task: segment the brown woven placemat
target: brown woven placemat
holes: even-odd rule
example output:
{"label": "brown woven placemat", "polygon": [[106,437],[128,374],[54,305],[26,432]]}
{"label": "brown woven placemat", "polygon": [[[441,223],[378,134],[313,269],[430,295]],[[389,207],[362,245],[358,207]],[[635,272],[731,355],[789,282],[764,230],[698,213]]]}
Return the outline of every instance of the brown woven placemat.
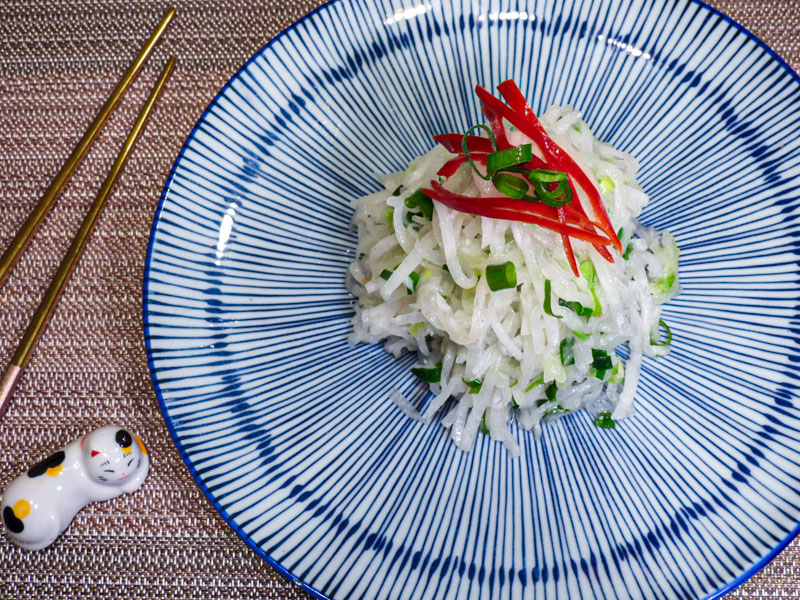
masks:
{"label": "brown woven placemat", "polygon": [[[141,284],[149,230],[162,185],[186,135],[219,88],[263,43],[320,2],[313,0],[175,1],[178,15],[163,41],[50,215],[0,295],[0,362],[5,365],[114,157],[154,79],[169,54],[179,57],[178,67],[118,185],[24,377],[0,429],[0,486],[44,454],[95,426],[109,422],[125,423],[145,438],[155,462],[145,487],[135,494],[85,508],[52,548],[29,554],[0,539],[0,598],[138,599],[280,599],[307,598],[247,548],[204,498],[173,446],[152,391],[144,353],[141,319]],[[32,3],[0,3],[0,242],[4,247],[46,187],[167,5],[149,0],[50,0]],[[800,66],[800,3],[796,0],[764,1],[716,0],[712,3],[753,31],[796,67]],[[795,543],[728,598],[799,598],[800,543]]]}

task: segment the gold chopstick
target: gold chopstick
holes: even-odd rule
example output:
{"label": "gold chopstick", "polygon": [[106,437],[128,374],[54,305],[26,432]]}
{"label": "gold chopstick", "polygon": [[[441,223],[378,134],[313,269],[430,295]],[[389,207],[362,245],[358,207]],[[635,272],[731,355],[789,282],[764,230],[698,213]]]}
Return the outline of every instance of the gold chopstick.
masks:
{"label": "gold chopstick", "polygon": [[116,87],[86,132],[47,189],[41,199],[20,229],[0,259],[0,287],[5,282],[21,254],[27,246],[47,212],[80,163],[97,135],[120,99],[124,94],[144,64],[175,13],[174,9],[169,9],[118,83]]}
{"label": "gold chopstick", "polygon": [[17,381],[26,366],[75,266],[103,208],[134,146],[161,91],[175,64],[175,58],[170,58],[140,112],[136,121],[90,209],[71,244],[40,304],[30,322],[0,382],[0,419],[2,419]]}

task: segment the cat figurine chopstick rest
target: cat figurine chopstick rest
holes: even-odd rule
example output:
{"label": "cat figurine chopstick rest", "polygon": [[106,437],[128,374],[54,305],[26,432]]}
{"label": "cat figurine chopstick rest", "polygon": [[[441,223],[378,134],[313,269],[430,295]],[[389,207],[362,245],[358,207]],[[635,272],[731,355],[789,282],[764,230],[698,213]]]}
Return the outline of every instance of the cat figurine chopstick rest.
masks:
{"label": "cat figurine chopstick rest", "polygon": [[146,447],[139,438],[128,429],[115,425],[107,425],[99,428],[74,441],[32,467],[24,474],[13,480],[2,492],[0,511],[9,538],[20,547],[30,550],[37,550],[50,545],[69,524],[80,509],[90,502],[109,500],[122,494],[135,492],[142,484],[149,470],[150,462]]}

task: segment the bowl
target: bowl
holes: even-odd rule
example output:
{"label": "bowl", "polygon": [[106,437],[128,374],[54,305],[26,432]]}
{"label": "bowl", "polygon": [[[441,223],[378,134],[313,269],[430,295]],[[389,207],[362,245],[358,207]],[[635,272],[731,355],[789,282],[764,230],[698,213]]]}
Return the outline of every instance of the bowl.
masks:
{"label": "bowl", "polygon": [[[237,73],[210,104],[181,150],[162,195],[149,244],[143,293],[146,344],[154,388],[175,443],[197,483],[231,527],[268,563],[319,599],[540,598],[689,599],[719,597],[760,568],[796,535],[800,518],[800,422],[798,410],[798,175],[800,171],[800,88],[797,74],[747,30],[699,1],[682,0],[369,2],[338,0],[325,5],[274,38]],[[546,428],[541,438],[514,429],[523,457],[512,459],[500,444],[483,436],[470,454],[456,449],[439,423],[421,424],[406,417],[388,398],[393,386],[413,396],[412,354],[396,359],[376,345],[347,345],[353,302],[343,279],[357,240],[350,226],[351,200],[379,189],[374,173],[397,171],[433,145],[433,134],[463,130],[482,121],[473,86],[491,87],[508,78],[515,78],[539,113],[554,103],[579,107],[596,136],[639,158],[641,183],[652,199],[641,221],[674,234],[681,249],[681,294],[663,309],[674,334],[673,351],[662,360],[645,359],[634,415],[609,432],[593,426],[587,414],[573,414]]]}

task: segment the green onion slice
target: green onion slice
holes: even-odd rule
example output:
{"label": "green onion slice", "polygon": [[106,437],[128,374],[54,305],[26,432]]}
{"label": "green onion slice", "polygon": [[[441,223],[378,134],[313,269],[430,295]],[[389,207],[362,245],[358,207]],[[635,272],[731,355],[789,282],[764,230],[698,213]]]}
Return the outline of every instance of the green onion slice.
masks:
{"label": "green onion slice", "polygon": [[[566,205],[570,203],[572,199],[572,190],[565,172],[555,171],[540,169],[528,171],[527,175],[538,195],[541,200],[549,205],[558,207]],[[553,182],[558,184],[555,190],[550,191],[550,186]]]}
{"label": "green onion slice", "polygon": [[525,198],[527,194],[529,186],[526,182],[508,173],[495,173],[492,176],[492,182],[498,192],[511,198],[520,200]]}
{"label": "green onion slice", "polygon": [[487,172],[486,176],[479,170],[472,158],[468,146],[468,135],[476,129],[481,129],[487,132],[490,140],[495,151],[497,150],[497,144],[496,139],[491,129],[486,124],[480,124],[474,126],[467,130],[462,139],[462,149],[472,169],[484,180],[490,180],[491,176]]}
{"label": "green onion slice", "polygon": [[480,392],[482,385],[482,380],[478,379],[475,379],[468,381],[462,378],[462,381],[468,386],[470,394],[477,394]]}
{"label": "green onion slice", "polygon": [[556,315],[552,312],[551,305],[551,283],[549,279],[546,279],[544,283],[544,302],[543,309],[546,314],[553,317],[558,318],[562,318],[562,316]]}
{"label": "green onion slice", "polygon": [[630,255],[630,254],[633,250],[633,244],[628,244],[625,249],[623,255],[623,259],[627,261]]}
{"label": "green onion slice", "polygon": [[593,264],[590,260],[588,260],[581,263],[579,269],[581,273],[585,278],[589,287],[594,303],[594,307],[593,311],[596,316],[602,316],[602,306],[598,298],[596,290],[597,277],[595,268]]}
{"label": "green onion slice", "polygon": [[585,307],[576,301],[567,301],[563,299],[559,299],[559,305],[569,309],[576,313],[579,316],[587,317],[587,319],[591,317],[593,313],[593,308]]}
{"label": "green onion slice", "polygon": [[546,388],[545,393],[546,397],[549,402],[555,402],[556,400],[557,386],[555,382],[553,382]]}
{"label": "green onion slice", "polygon": [[487,156],[487,171],[492,173],[527,162],[532,160],[532,144],[526,144],[494,152]]}
{"label": "green onion slice", "polygon": [[406,206],[410,208],[418,208],[427,220],[432,220],[433,212],[433,200],[420,189],[415,192],[406,199],[405,202]]}
{"label": "green onion slice", "polygon": [[380,277],[385,280],[389,279],[393,273],[393,271],[385,269],[380,273]]}
{"label": "green onion slice", "polygon": [[525,390],[526,393],[529,392],[535,387],[544,383],[544,379],[545,378],[541,377],[535,380],[536,381],[531,382]]}
{"label": "green onion slice", "polygon": [[513,262],[509,261],[499,265],[488,265],[486,268],[486,280],[490,290],[497,291],[516,287],[517,283],[517,277],[515,267]]}
{"label": "green onion slice", "polygon": [[660,340],[651,340],[651,346],[670,346],[672,339],[672,335],[671,330],[665,321],[659,319],[659,325],[665,329],[666,334],[667,338],[664,342],[660,342]]}
{"label": "green onion slice", "polygon": [[434,367],[429,368],[421,367],[412,367],[411,372],[424,382],[429,383],[439,383],[441,379],[442,363],[440,362]]}
{"label": "green onion slice", "polygon": [[599,186],[603,195],[606,195],[612,192],[616,187],[612,179],[607,176],[603,176],[599,181]]}
{"label": "green onion slice", "polygon": [[560,344],[560,357],[562,365],[567,366],[575,364],[574,351],[574,338],[570,337],[562,340]]}
{"label": "green onion slice", "polygon": [[615,426],[615,421],[611,417],[611,412],[600,412],[594,420],[594,424],[599,427],[609,429],[613,429]]}
{"label": "green onion slice", "polygon": [[564,408],[559,405],[545,412],[543,416],[547,416],[557,414],[565,414],[569,412],[570,412],[569,409]]}
{"label": "green onion slice", "polygon": [[575,331],[573,330],[572,332],[574,336],[583,341],[584,341],[588,340],[591,336],[591,334],[584,333],[579,331]]}
{"label": "green onion slice", "polygon": [[420,280],[420,275],[414,271],[409,274],[409,279],[411,280],[411,284],[410,288],[406,282],[407,290],[409,295],[416,291],[418,285]]}
{"label": "green onion slice", "polygon": [[485,412],[482,417],[480,431],[484,434],[489,434],[489,430],[487,425],[486,424],[486,417]]}
{"label": "green onion slice", "polygon": [[607,351],[600,349],[592,349],[592,355],[593,359],[592,366],[596,371],[605,371],[613,368],[613,363],[611,357]]}

